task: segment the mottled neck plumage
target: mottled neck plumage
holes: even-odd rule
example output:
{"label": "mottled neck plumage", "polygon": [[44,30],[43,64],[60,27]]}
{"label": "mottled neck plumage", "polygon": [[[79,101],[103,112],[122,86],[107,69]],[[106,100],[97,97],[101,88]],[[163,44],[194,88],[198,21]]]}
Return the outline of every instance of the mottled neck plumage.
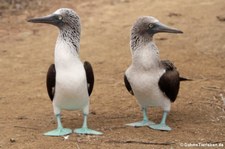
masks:
{"label": "mottled neck plumage", "polygon": [[140,47],[140,46],[144,46],[148,44],[151,39],[152,41],[152,39],[145,37],[143,37],[137,34],[133,33],[131,35],[130,44],[131,48],[133,51]]}
{"label": "mottled neck plumage", "polygon": [[153,43],[152,37],[146,36],[141,36],[133,33],[131,36],[130,44],[132,55],[132,64],[140,68],[146,69],[145,70],[159,67],[160,64],[159,51],[157,47],[154,42]]}
{"label": "mottled neck plumage", "polygon": [[58,38],[58,40],[62,40],[65,41],[66,45],[67,43],[69,47],[70,46],[72,51],[71,51],[72,53],[76,52],[79,56],[80,46],[80,25],[74,26],[65,26],[62,28],[60,28],[60,32]]}

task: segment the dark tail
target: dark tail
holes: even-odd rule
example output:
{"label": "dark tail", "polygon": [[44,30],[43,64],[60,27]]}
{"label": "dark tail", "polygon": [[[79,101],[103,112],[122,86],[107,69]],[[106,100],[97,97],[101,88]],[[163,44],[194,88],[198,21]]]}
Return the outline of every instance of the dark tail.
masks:
{"label": "dark tail", "polygon": [[184,78],[185,77],[180,77],[180,81],[194,81],[192,79]]}

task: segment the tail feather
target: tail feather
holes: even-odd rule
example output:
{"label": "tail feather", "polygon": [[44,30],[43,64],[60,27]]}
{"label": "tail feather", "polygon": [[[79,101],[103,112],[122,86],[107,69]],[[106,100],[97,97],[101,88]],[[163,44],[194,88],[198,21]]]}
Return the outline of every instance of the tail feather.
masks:
{"label": "tail feather", "polygon": [[180,81],[194,81],[192,79],[184,78],[185,77],[180,77]]}

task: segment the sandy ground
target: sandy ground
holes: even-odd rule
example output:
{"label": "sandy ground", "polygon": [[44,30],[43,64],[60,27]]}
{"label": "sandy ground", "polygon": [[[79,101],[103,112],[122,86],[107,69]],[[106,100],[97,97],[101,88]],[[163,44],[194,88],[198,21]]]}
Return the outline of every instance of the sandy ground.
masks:
{"label": "sandy ground", "polygon": [[[25,1],[21,4],[16,2],[11,6],[1,0],[0,8],[0,85],[0,148],[10,148],[14,149],[33,148],[59,149],[76,148],[175,148],[181,148],[188,143],[219,145],[213,148],[223,148],[218,146],[225,145],[225,106],[221,98],[225,96],[225,14],[225,5],[224,0],[206,0],[202,1],[190,0],[186,1],[178,0],[143,0],[139,1],[133,0],[99,0],[93,1],[89,0],[43,1]],[[91,100],[90,114],[88,121],[91,128],[104,132],[103,136],[83,136],[72,134],[66,140],[62,137],[45,137],[43,133],[56,127],[52,106],[47,94],[45,85],[46,73],[49,66],[53,61],[54,46],[58,32],[57,28],[49,25],[27,23],[25,19],[49,14],[61,7],[69,7],[77,11],[81,18],[82,24],[81,51],[81,59],[90,61],[94,67],[95,77],[95,85]],[[129,38],[131,26],[138,16],[149,15],[154,16],[164,23],[182,30],[185,33],[181,35],[161,34],[155,36],[155,41],[160,49],[161,59],[168,59],[174,62],[182,76],[192,78],[194,81],[182,83],[178,98],[173,105],[167,122],[174,129],[170,132],[155,131],[147,127],[135,128],[125,126],[125,124],[143,119],[140,109],[134,98],[126,91],[123,81],[124,72],[131,62],[131,56],[129,48]],[[65,126],[73,129],[81,126],[83,119],[80,111],[63,111],[62,121]],[[162,113],[161,108],[150,108],[149,113],[150,119],[156,122],[160,122]]]}

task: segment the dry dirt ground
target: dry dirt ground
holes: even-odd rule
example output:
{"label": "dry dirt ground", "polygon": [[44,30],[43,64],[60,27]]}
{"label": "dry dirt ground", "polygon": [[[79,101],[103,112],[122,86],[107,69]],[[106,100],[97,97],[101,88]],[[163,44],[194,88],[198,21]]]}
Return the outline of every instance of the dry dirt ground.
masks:
{"label": "dry dirt ground", "polygon": [[[195,143],[225,145],[225,106],[222,99],[225,95],[225,5],[224,0],[206,0],[202,1],[190,0],[140,0],[99,0],[93,1],[89,0],[39,1],[0,0],[0,115],[0,148],[24,149],[31,148],[61,149],[76,148],[182,148],[182,144]],[[91,128],[104,132],[103,136],[83,136],[71,134],[67,140],[62,137],[45,137],[43,133],[56,127],[52,106],[47,94],[45,85],[46,73],[49,66],[53,61],[53,54],[54,46],[58,32],[57,28],[49,25],[41,24],[30,24],[25,21],[29,18],[50,14],[60,7],[68,7],[77,11],[81,18],[82,24],[81,51],[81,59],[90,61],[94,67],[95,77],[95,85],[91,100],[90,114],[88,121]],[[147,127],[135,128],[125,126],[125,124],[142,119],[142,115],[134,97],[129,94],[124,87],[123,78],[124,72],[131,62],[131,56],[129,48],[129,39],[131,26],[138,16],[149,15],[154,16],[164,23],[182,30],[184,35],[160,34],[155,36],[155,41],[160,49],[161,59],[169,59],[174,62],[182,75],[193,79],[193,81],[182,83],[178,98],[173,105],[167,122],[174,129],[170,132],[155,131]],[[80,111],[63,111],[62,121],[65,127],[76,128],[81,127],[83,119]],[[158,108],[150,108],[149,113],[150,119],[156,122],[160,122],[162,111]]]}

